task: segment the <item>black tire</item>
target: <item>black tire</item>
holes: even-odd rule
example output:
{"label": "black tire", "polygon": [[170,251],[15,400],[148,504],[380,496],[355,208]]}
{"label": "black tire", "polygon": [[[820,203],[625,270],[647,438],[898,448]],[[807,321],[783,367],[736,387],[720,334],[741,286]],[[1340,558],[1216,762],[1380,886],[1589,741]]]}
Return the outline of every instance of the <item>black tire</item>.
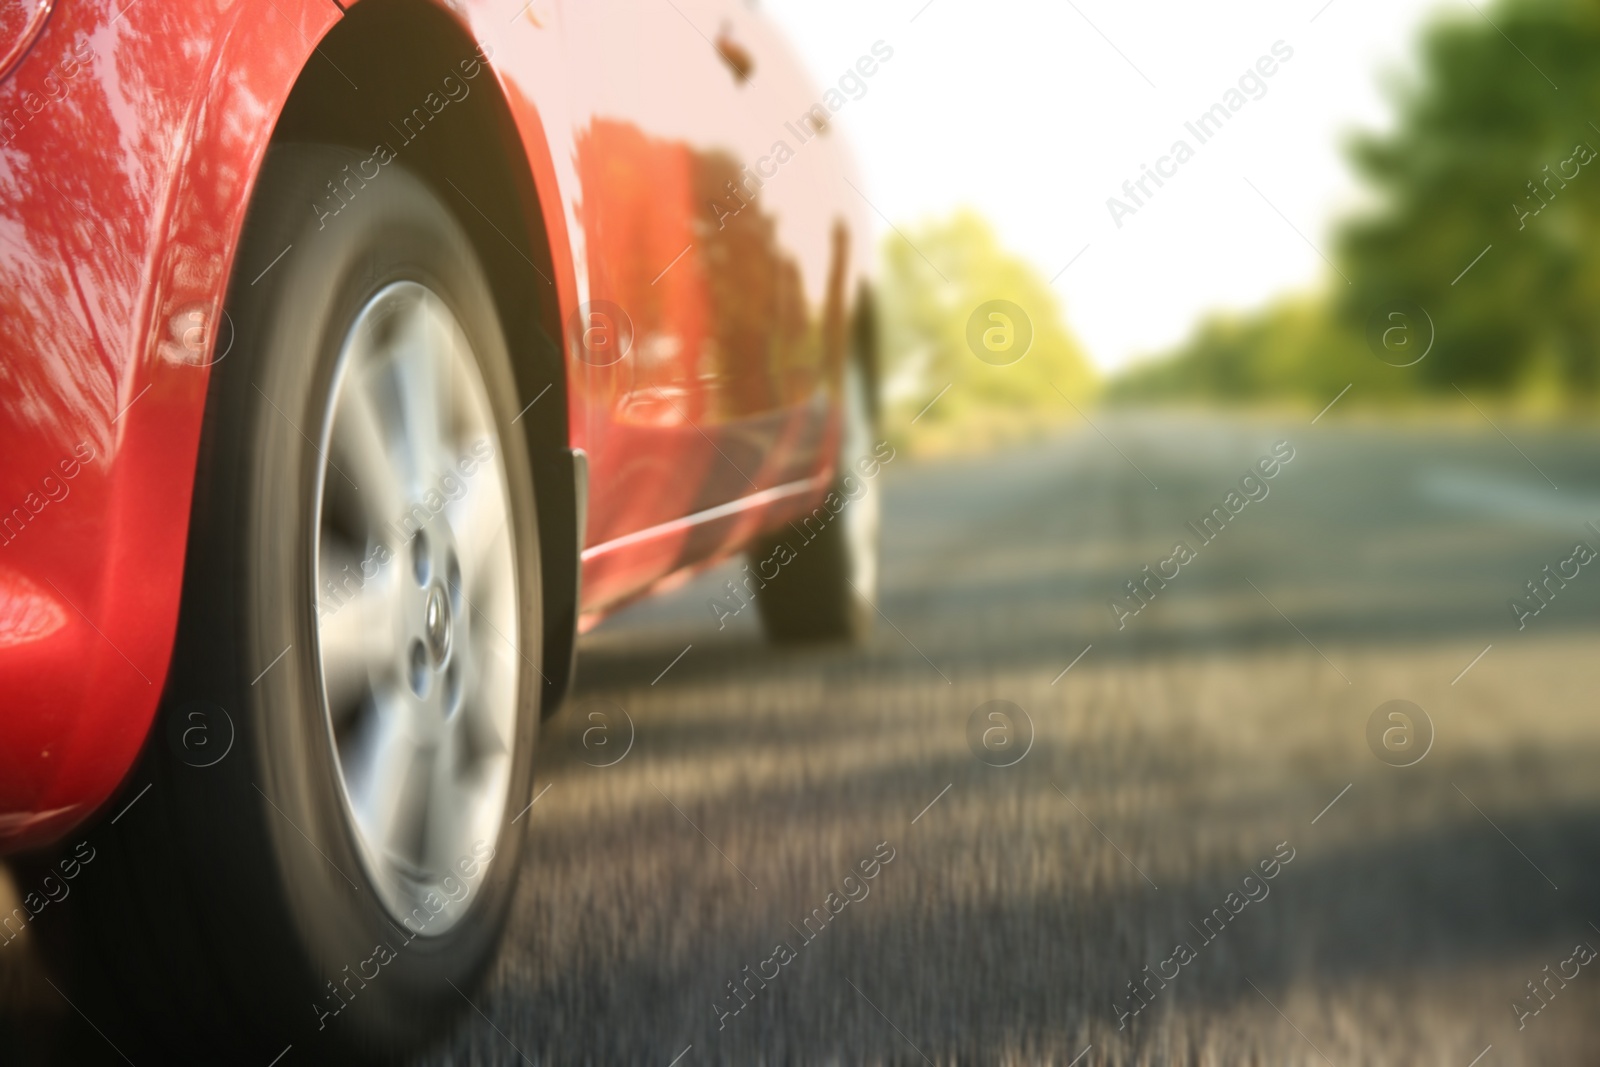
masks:
{"label": "black tire", "polygon": [[861,643],[869,636],[877,614],[878,534],[879,488],[874,480],[882,463],[894,455],[879,440],[868,378],[857,360],[846,367],[838,470],[829,493],[813,512],[757,544],[749,553],[750,570],[761,579],[755,598],[767,638],[778,644]]}
{"label": "black tire", "polygon": [[[521,405],[491,291],[468,237],[435,193],[393,161],[329,218],[330,184],[364,157],[325,145],[275,147],[260,176],[227,303],[237,342],[212,371],[196,485],[178,638],[163,709],[139,764],[110,812],[136,801],[117,821],[88,831],[102,858],[80,876],[72,979],[98,1007],[87,1012],[119,1042],[206,1062],[266,1062],[292,1044],[296,1061],[341,1061],[395,1053],[436,1033],[460,1010],[497,949],[523,855],[523,825],[512,822],[531,794],[542,644],[537,521],[527,445],[511,423]],[[483,378],[504,468],[520,669],[498,832],[460,872],[479,871],[447,930],[437,935],[396,918],[362,855],[323,701],[313,580],[321,450],[315,441],[328,413],[338,358],[356,315],[381,289],[405,280],[427,287],[454,313]],[[193,724],[233,735],[230,751],[197,757]]]}

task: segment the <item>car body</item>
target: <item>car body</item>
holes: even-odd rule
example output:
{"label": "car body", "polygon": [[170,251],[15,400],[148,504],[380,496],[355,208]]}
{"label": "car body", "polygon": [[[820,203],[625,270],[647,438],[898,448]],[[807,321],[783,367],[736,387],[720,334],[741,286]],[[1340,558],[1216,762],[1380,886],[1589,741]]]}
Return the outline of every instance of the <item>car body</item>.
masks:
{"label": "car body", "polygon": [[[38,0],[0,26],[13,67],[0,82],[0,718],[0,853],[57,842],[106,804],[150,737],[173,651],[210,376],[233,344],[225,307],[238,246],[260,169],[274,139],[329,140],[371,150],[366,173],[383,168],[379,145],[432,183],[476,241],[494,280],[514,358],[545,350],[556,371],[523,411],[551,466],[539,490],[546,594],[547,707],[561,698],[576,632],[620,605],[730,554],[818,504],[835,474],[842,368],[868,294],[867,207],[827,117],[846,97],[812,88],[763,16],[732,0]],[[332,188],[324,209],[333,216],[364,184]],[[862,75],[893,50],[862,42]]]}

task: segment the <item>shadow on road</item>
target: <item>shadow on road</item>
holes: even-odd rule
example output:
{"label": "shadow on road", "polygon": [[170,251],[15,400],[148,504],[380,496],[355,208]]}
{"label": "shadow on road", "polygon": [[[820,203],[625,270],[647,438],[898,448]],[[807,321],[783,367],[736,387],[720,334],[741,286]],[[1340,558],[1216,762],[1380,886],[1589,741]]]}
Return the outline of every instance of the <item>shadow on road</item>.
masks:
{"label": "shadow on road", "polygon": [[[1579,534],[1562,505],[1497,511],[1497,485],[1516,474],[1499,438],[1134,421],[1107,427],[1161,489],[1155,492],[1094,436],[961,463],[905,463],[887,478],[883,621],[866,649],[771,649],[746,610],[720,631],[705,599],[724,594],[731,565],[617,617],[584,639],[573,706],[545,726],[529,859],[501,959],[457,1029],[414,1063],[888,1063],[1069,1063],[1093,1045],[1083,1063],[1470,1062],[1492,1041],[1496,1064],[1589,1063],[1600,1040],[1600,980],[1576,978],[1522,1031],[1509,1005],[1582,939],[1600,945],[1600,727],[1589,710],[1596,589],[1575,582],[1525,631],[1515,631],[1505,602]],[[21,944],[0,950],[0,1044],[23,1062],[120,1062],[42,979]],[[1107,606],[1275,438],[1296,434],[1296,464],[1119,631]],[[1423,704],[1438,734],[1425,760],[1397,770],[1366,747],[1367,717],[1393,696]],[[997,697],[1024,707],[1034,728],[1028,755],[1008,769],[980,763],[967,739],[972,710]],[[1596,443],[1555,438],[1522,444],[1580,497]],[[1280,845],[1295,856],[1212,940],[1199,928]],[[802,926],[880,846],[895,857],[809,941]],[[590,706],[624,709],[627,730],[586,749]],[[1169,982],[1141,984],[1182,941],[1196,954]],[[764,981],[754,977],[783,942],[796,957]],[[1419,491],[1445,470],[1453,497]],[[1128,1017],[1133,982],[1150,1005]]]}

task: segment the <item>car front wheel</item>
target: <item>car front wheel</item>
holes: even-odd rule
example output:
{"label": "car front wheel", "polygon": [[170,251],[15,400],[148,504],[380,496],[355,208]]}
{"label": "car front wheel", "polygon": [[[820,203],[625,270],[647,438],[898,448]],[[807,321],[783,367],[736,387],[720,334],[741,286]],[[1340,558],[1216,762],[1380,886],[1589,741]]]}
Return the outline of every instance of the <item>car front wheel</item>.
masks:
{"label": "car front wheel", "polygon": [[227,305],[238,341],[212,371],[176,652],[163,717],[124,794],[154,786],[100,835],[112,857],[76,941],[86,983],[97,987],[136,1031],[161,1018],[158,1045],[181,1036],[191,1054],[216,1062],[293,1047],[330,1058],[390,1053],[425,1037],[462,1009],[498,943],[523,855],[518,817],[529,800],[540,687],[541,611],[537,526],[529,450],[515,426],[518,392],[490,288],[469,239],[436,194],[396,163],[337,201],[329,191],[362,157],[329,146],[278,146],[261,174]]}

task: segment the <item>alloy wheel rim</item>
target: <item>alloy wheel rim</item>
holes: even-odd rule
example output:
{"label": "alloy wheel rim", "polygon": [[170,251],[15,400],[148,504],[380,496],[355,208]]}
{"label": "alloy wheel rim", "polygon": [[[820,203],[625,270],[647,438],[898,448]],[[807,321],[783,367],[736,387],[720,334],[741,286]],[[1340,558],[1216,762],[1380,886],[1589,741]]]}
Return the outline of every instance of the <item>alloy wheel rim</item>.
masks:
{"label": "alloy wheel rim", "polygon": [[341,347],[324,420],[315,514],[313,583],[320,693],[347,823],[369,877],[387,911],[415,934],[441,936],[467,914],[499,833],[509,787],[520,676],[518,580],[511,536],[509,484],[485,382],[465,333],[443,299],[422,284],[398,281],[377,292],[359,311]]}

